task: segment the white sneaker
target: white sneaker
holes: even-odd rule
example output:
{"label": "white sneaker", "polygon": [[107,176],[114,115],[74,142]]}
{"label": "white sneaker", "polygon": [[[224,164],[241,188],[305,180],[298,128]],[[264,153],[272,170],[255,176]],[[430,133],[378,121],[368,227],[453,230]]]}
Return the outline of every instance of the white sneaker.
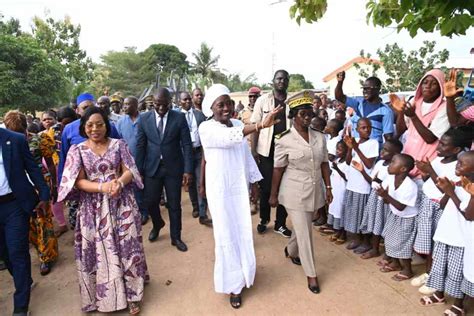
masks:
{"label": "white sneaker", "polygon": [[411,285],[417,287],[419,287],[425,284],[429,276],[427,273],[425,273],[411,280]]}
{"label": "white sneaker", "polygon": [[424,285],[420,287],[419,290],[420,293],[426,295],[431,295],[436,292],[436,289],[428,287],[429,286]]}

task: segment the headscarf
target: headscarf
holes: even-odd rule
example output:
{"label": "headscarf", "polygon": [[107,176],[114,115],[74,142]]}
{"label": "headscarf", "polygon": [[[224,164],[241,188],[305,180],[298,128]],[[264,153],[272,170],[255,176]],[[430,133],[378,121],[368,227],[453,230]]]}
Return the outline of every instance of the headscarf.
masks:
{"label": "headscarf", "polygon": [[224,95],[229,95],[230,91],[225,85],[221,84],[214,84],[207,90],[202,104],[202,108],[203,112],[206,117],[211,117],[213,114],[211,107],[215,100],[221,96]]}

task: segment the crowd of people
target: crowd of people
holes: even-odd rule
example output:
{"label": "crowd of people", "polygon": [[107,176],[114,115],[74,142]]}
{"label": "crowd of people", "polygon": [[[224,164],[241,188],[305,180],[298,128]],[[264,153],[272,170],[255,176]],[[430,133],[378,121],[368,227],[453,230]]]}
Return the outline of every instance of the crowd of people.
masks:
{"label": "crowd of people", "polygon": [[[288,94],[289,74],[284,70],[275,71],[272,91],[264,93],[256,86],[248,90],[248,105],[235,104],[227,87],[217,83],[204,92],[200,89],[179,92],[175,101],[169,88],[160,88],[141,100],[131,95],[125,98],[118,94],[96,98],[88,93],[79,94],[76,105],[43,112],[39,121],[18,111],[9,111],[3,118],[4,128],[0,128],[0,267],[12,274],[15,286],[13,315],[27,315],[32,283],[29,241],[36,247],[42,276],[50,273],[58,256],[58,238],[70,229],[74,230],[75,259],[83,312],[110,312],[128,308],[130,315],[139,314],[146,283],[150,281],[143,243],[143,226],[151,219],[148,242],[155,242],[166,223],[161,213],[163,207],[168,208],[171,245],[183,253],[189,249],[182,237],[182,187],[188,192],[193,215],[202,225],[213,229],[215,244],[214,286],[216,292],[227,294],[233,309],[242,306],[242,290],[254,284],[256,266],[251,216],[258,213],[260,220],[256,228],[257,234],[265,234],[270,223],[272,207],[276,209],[273,231],[289,240],[282,253],[294,264],[302,266],[309,291],[320,294],[312,232],[316,230],[337,245],[342,245],[365,259],[383,256],[377,263],[382,273],[393,273],[393,281],[409,281],[421,291],[420,305],[426,306],[446,304],[446,295],[455,299],[444,315],[464,315],[464,299],[474,296],[474,166],[472,105],[467,106],[457,99],[462,92],[455,85],[456,72],[452,70],[447,81],[442,71],[435,68],[422,77],[412,100],[406,100],[391,93],[389,104],[383,103],[379,95],[383,82],[372,76],[363,83],[361,98],[344,95],[345,72],[338,73],[334,99],[306,90],[292,95]],[[427,261],[425,273],[415,277],[411,260],[416,253]],[[285,223],[289,214],[293,231]]]}

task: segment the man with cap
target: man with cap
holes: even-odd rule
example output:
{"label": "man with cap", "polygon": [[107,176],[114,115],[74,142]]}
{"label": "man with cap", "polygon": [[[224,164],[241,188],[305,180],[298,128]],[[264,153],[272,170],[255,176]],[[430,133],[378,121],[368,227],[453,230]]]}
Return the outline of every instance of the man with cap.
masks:
{"label": "man with cap", "polygon": [[[61,136],[60,160],[58,167],[58,183],[61,182],[64,166],[69,149],[72,145],[81,143],[87,139],[83,137],[79,133],[80,117],[83,115],[87,108],[94,106],[94,96],[89,93],[82,93],[77,98],[77,106],[76,113],[79,118],[65,126]],[[74,229],[78,204],[78,200],[69,200],[67,202],[69,206],[69,220],[70,224]],[[111,124],[111,138],[121,138],[114,124]]]}
{"label": "man with cap", "polygon": [[[240,118],[242,122],[246,125],[251,124],[251,118],[256,100],[260,97],[261,92],[260,88],[253,86],[248,91],[248,96],[249,100],[248,105],[244,107],[240,114]],[[253,215],[259,212],[259,201],[255,202],[255,203],[251,202],[251,214]],[[251,149],[255,147],[252,144],[252,139],[253,139],[252,135],[248,135],[247,138]],[[256,157],[256,153],[252,152],[252,156]]]}
{"label": "man with cap", "polygon": [[[263,121],[268,114],[276,107],[281,106],[284,110],[280,111],[277,118],[279,122],[270,128],[261,130],[260,132],[256,133],[252,141],[252,152],[258,153],[259,167],[263,179],[260,183],[261,192],[260,203],[260,222],[257,227],[258,233],[263,234],[266,230],[268,224],[270,220],[270,213],[271,209],[268,202],[270,197],[273,169],[274,143],[275,135],[279,134],[291,127],[291,122],[288,118],[289,110],[285,103],[289,81],[289,73],[285,70],[277,70],[274,75],[273,82],[273,91],[258,98],[255,104],[251,120],[252,123],[258,123]],[[287,238],[291,237],[291,232],[286,226],[287,213],[283,205],[278,205],[276,211],[276,219],[273,232],[278,233]]]}
{"label": "man with cap", "polygon": [[115,94],[110,97],[110,106],[112,110],[110,113],[107,113],[109,116],[110,121],[116,124],[121,117],[122,117],[121,112],[123,100],[118,94]]}

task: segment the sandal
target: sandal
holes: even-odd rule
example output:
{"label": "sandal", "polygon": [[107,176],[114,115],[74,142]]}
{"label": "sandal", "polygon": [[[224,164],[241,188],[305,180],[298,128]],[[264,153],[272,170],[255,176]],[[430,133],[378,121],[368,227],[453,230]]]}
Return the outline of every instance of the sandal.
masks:
{"label": "sandal", "polygon": [[429,296],[423,296],[419,301],[421,305],[425,307],[435,305],[441,305],[446,303],[446,301],[445,297],[440,298],[434,293],[433,295]]}
{"label": "sandal", "polygon": [[377,262],[377,264],[378,266],[383,267],[390,264],[391,262],[385,259],[383,259]]}
{"label": "sandal", "polygon": [[[443,315],[448,316],[464,316],[465,314],[465,310],[455,305],[452,305],[450,309],[446,309],[443,314]],[[454,309],[460,313],[453,312],[452,309]]]}
{"label": "sandal", "polygon": [[399,267],[395,268],[389,265],[386,265],[382,267],[381,266],[380,271],[383,273],[388,273],[392,272],[401,271],[401,268]]}
{"label": "sandal", "polygon": [[140,313],[140,307],[138,302],[130,302],[128,305],[129,310],[129,314],[132,315],[136,315]]}
{"label": "sandal", "polygon": [[395,274],[397,275],[392,276],[392,280],[400,282],[401,281],[403,281],[411,279],[414,276],[412,275],[413,276],[408,276],[404,274],[403,275],[400,271],[400,273]]}
{"label": "sandal", "polygon": [[335,242],[336,245],[341,245],[345,243],[346,241],[346,239],[342,238],[337,238],[337,240]]}
{"label": "sandal", "polygon": [[332,235],[329,237],[329,241],[334,242],[335,242],[339,239],[336,235]]}
{"label": "sandal", "polygon": [[235,294],[231,293],[230,296],[230,303],[233,308],[236,309],[240,308],[242,303],[242,299],[241,294]]}

